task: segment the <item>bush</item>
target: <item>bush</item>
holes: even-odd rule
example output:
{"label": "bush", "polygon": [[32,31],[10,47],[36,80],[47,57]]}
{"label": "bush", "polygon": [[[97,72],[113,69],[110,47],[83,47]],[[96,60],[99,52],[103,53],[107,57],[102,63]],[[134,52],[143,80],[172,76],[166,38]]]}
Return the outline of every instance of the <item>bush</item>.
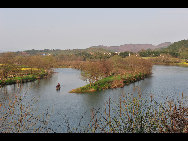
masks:
{"label": "bush", "polygon": [[100,111],[96,109],[93,109],[91,114],[92,114],[91,120],[87,127],[81,128],[75,131],[70,129],[71,132],[102,133],[188,133],[188,108],[186,105],[186,100],[182,92],[182,98],[177,99],[177,102],[168,99],[165,103],[160,103],[155,100],[152,95],[147,99],[142,98],[142,95],[140,89],[135,87],[134,90],[137,90],[137,95],[133,97],[133,94],[124,94],[119,98],[119,102],[110,100],[106,101],[104,111]]}

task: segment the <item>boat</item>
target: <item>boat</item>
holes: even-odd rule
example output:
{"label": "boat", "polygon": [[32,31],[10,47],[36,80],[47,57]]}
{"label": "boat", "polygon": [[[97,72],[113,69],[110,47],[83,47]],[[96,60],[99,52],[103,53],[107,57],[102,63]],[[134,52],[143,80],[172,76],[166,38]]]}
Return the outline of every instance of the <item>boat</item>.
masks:
{"label": "boat", "polygon": [[61,85],[57,85],[56,88],[56,90],[60,90],[61,87],[59,86]]}
{"label": "boat", "polygon": [[60,86],[56,86],[56,90],[60,90],[61,87]]}

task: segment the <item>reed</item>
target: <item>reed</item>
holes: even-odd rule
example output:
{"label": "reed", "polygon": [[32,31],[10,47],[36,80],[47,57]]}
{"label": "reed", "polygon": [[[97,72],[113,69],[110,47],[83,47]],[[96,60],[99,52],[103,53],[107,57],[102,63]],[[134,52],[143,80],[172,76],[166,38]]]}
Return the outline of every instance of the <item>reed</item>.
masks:
{"label": "reed", "polygon": [[[123,93],[118,102],[112,101],[109,97],[109,100],[105,103],[105,107],[104,111],[97,109],[92,109],[92,116],[91,120],[87,126],[90,128],[85,128],[84,132],[91,133],[188,133],[188,108],[186,104],[186,98],[183,97],[183,92],[181,97],[176,102],[168,99],[165,103],[160,103],[156,101],[152,94],[148,99],[142,98],[142,94],[140,89],[136,87],[137,95],[133,97],[133,94],[127,94]],[[72,130],[72,132],[79,132],[78,130],[76,131]],[[81,128],[80,131],[84,131]]]}
{"label": "reed", "polygon": [[[80,119],[79,123],[75,127],[71,127],[69,120],[65,114],[65,118],[62,122],[67,125],[67,132],[70,133],[188,133],[188,113],[187,100],[183,93],[180,94],[180,97],[175,100],[166,99],[166,102],[162,103],[157,102],[152,94],[147,98],[143,98],[140,88],[136,87],[132,90],[138,94],[136,95],[129,93],[122,92],[122,94],[117,101],[113,101],[110,97],[104,104],[104,109],[96,108],[95,107],[91,109],[91,118],[88,125],[82,125],[82,121],[84,120],[84,114]],[[0,132],[3,133],[50,133],[54,133],[54,130],[48,126],[50,117],[52,114],[48,108],[42,113],[38,112],[35,105],[39,99],[35,97],[28,102],[24,102],[25,98],[26,100],[27,92],[23,95],[19,95],[20,91],[16,92],[18,93],[12,95],[8,100],[8,102],[1,101],[0,106]],[[58,126],[61,127],[61,125]]]}
{"label": "reed", "polygon": [[[48,127],[48,124],[50,116],[50,108],[45,109],[42,113],[38,112],[38,107],[36,107],[36,103],[38,102],[38,97],[34,97],[28,100],[27,95],[27,91],[22,95],[20,95],[22,89],[20,86],[20,88],[16,93],[10,94],[10,98],[9,96],[7,100],[1,101],[0,105],[0,133],[30,133],[53,132],[53,130],[52,129]],[[27,98],[27,102],[26,100]]]}

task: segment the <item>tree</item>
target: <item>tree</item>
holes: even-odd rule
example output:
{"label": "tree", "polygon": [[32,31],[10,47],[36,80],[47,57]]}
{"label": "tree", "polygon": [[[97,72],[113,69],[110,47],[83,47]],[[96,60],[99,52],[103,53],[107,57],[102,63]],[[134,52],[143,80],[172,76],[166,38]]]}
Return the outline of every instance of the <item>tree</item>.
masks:
{"label": "tree", "polygon": [[13,73],[13,75],[17,72],[18,68],[17,67],[14,63],[14,59],[15,55],[14,53],[9,52],[7,53],[3,53],[1,57],[1,62],[0,62],[2,65],[0,66],[0,70],[2,78],[0,79],[4,79],[4,78],[6,79],[10,73]]}

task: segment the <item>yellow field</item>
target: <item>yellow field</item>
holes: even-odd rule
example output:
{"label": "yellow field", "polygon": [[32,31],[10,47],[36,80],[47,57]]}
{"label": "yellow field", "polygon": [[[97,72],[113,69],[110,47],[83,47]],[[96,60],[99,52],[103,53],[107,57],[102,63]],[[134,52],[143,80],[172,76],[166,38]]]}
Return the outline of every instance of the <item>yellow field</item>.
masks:
{"label": "yellow field", "polygon": [[188,66],[188,63],[184,62],[182,62],[177,64],[182,65]]}
{"label": "yellow field", "polygon": [[188,65],[188,63],[184,62],[181,63],[184,64]]}
{"label": "yellow field", "polygon": [[142,57],[140,58],[146,59],[157,58],[155,57]]}
{"label": "yellow field", "polygon": [[[31,70],[31,68],[21,68],[21,70]],[[36,68],[32,68],[32,70],[39,70]]]}
{"label": "yellow field", "polygon": [[[35,71],[36,70],[37,72],[38,68],[22,68],[20,69],[24,71],[25,70],[31,70],[31,69]],[[1,67],[3,64],[0,64]]]}

